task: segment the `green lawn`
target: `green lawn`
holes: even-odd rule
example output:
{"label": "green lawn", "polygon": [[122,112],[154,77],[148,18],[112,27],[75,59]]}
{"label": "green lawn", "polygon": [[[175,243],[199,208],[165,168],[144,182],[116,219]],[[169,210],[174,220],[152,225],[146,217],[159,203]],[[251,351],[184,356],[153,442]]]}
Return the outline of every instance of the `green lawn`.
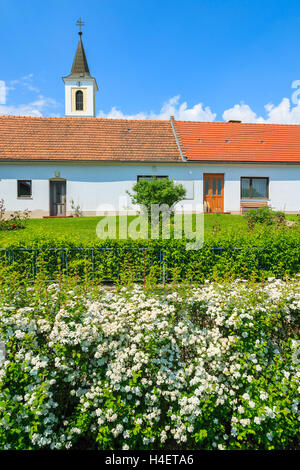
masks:
{"label": "green lawn", "polygon": [[[64,236],[69,237],[73,240],[89,241],[93,242],[97,241],[96,228],[97,224],[101,219],[101,217],[82,217],[78,218],[62,218],[52,219],[48,218],[42,219],[29,219],[26,223],[26,229],[14,231],[0,231],[0,247],[6,246],[9,243],[23,241],[25,236],[27,241],[40,238],[52,238]],[[247,224],[245,219],[242,215],[209,214],[205,214],[205,235],[212,235],[216,232],[241,231],[247,230]],[[298,220],[296,215],[286,216],[291,220]],[[133,220],[136,216],[128,216],[128,223]],[[193,216],[193,221],[195,224],[195,216]],[[119,220],[117,216],[117,227]]]}
{"label": "green lawn", "polygon": [[[0,231],[0,246],[6,240],[15,241],[22,240],[26,232],[26,239],[42,237],[69,236],[73,238],[78,238],[85,241],[97,241],[96,228],[97,224],[103,217],[81,217],[79,218],[61,218],[29,219],[26,223],[26,229],[14,231]],[[207,214],[205,217],[205,231],[211,231],[218,229],[226,229],[230,227],[242,228],[246,228],[246,223],[243,216],[237,216],[217,214]],[[128,216],[128,225],[136,216]],[[119,224],[119,217],[117,217],[117,228]]]}

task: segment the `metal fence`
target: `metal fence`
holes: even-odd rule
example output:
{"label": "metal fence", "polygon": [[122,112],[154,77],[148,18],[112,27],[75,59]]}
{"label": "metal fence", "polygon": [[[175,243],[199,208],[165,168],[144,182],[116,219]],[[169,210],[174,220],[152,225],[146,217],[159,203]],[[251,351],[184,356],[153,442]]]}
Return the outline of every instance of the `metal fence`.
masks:
{"label": "metal fence", "polygon": [[[138,275],[134,280],[139,282],[144,281],[149,272],[150,266],[155,266],[156,274],[156,280],[163,283],[172,281],[173,277],[170,273],[170,267],[166,255],[163,250],[157,250],[155,258],[149,248],[122,248],[122,251],[115,248],[106,247],[80,248],[48,248],[44,250],[36,248],[0,248],[0,262],[8,266],[19,263],[27,274],[31,273],[31,279],[34,280],[41,269],[40,256],[47,256],[47,262],[50,266],[52,261],[52,268],[48,272],[47,282],[55,282],[57,278],[50,275],[54,272],[69,276],[71,263],[75,261],[87,261],[89,268],[89,277],[94,280],[98,273],[99,266],[103,261],[107,253],[112,255],[115,263],[113,268],[116,274],[113,276],[104,276],[100,279],[104,282],[114,282],[120,279],[120,267],[126,253],[136,253],[135,259],[137,266]],[[224,252],[228,252],[228,248],[215,247],[210,249],[217,257],[222,256]],[[259,257],[256,252],[257,269],[264,269]],[[243,249],[232,247],[229,251],[233,252],[237,254]],[[179,275],[178,280],[185,279]],[[249,247],[251,253],[254,250]],[[147,259],[150,254],[151,258]]]}
{"label": "metal fence", "polygon": [[[49,271],[55,270],[67,276],[70,274],[70,263],[75,260],[83,260],[89,262],[89,276],[94,280],[98,270],[99,263],[104,253],[111,253],[116,260],[115,270],[118,273],[113,277],[104,276],[102,279],[103,282],[112,282],[120,278],[120,255],[122,252],[123,257],[128,253],[137,253],[138,255],[136,260],[139,267],[138,271],[141,275],[134,280],[139,281],[143,281],[146,276],[146,255],[150,250],[146,248],[123,248],[122,251],[115,248],[103,247],[97,248],[47,248],[47,250],[30,248],[0,248],[0,263],[10,266],[16,263],[23,263],[24,268],[29,274],[29,269],[32,276],[33,281],[41,269],[41,264],[39,260],[40,255],[46,253],[52,260],[54,269]],[[158,274],[157,279],[162,282],[165,282],[165,271],[164,254],[160,249],[158,261]],[[56,278],[48,278],[46,282],[54,282]],[[81,255],[78,257],[75,255]]]}

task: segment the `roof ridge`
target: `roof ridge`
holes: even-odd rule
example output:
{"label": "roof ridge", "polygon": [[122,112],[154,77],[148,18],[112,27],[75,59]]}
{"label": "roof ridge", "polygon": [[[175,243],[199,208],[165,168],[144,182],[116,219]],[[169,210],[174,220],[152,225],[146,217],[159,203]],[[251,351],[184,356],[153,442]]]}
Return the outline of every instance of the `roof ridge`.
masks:
{"label": "roof ridge", "polygon": [[[16,115],[10,115],[0,114],[0,118],[19,119],[47,120],[60,120],[70,120],[74,121],[83,120],[97,121],[104,120],[102,121],[139,122],[164,122],[166,123],[171,121],[164,119],[141,119],[119,118],[114,118],[106,117],[108,118],[98,117],[77,117],[67,116],[38,116]],[[175,122],[178,123],[201,124],[208,124],[217,125],[221,124],[225,126],[234,126],[234,129],[244,125],[251,126],[271,126],[292,127],[300,126],[300,123],[249,123],[245,122],[237,123],[231,123],[223,121],[197,121],[177,120],[176,118]]]}
{"label": "roof ridge", "polygon": [[105,121],[118,121],[125,122],[123,121],[132,122],[162,122],[169,123],[169,120],[165,119],[156,119],[158,120],[150,119],[137,119],[115,118],[92,117],[81,117],[79,116],[74,118],[70,116],[66,117],[67,116],[43,116],[9,115],[1,115],[0,113],[0,118],[21,119],[46,120],[46,119],[53,120],[59,119],[66,120],[71,120],[75,122],[79,120],[83,120],[98,121],[102,120]]}
{"label": "roof ridge", "polygon": [[231,125],[236,127],[246,125],[251,125],[258,126],[256,125],[263,126],[300,126],[300,123],[268,123],[262,122],[264,123],[258,122],[254,122],[256,123],[250,122],[243,122],[235,123],[224,121],[207,121],[179,120],[175,119],[177,123],[188,123],[193,124],[191,123],[204,124],[211,124],[215,125],[218,124],[227,125],[227,126]]}

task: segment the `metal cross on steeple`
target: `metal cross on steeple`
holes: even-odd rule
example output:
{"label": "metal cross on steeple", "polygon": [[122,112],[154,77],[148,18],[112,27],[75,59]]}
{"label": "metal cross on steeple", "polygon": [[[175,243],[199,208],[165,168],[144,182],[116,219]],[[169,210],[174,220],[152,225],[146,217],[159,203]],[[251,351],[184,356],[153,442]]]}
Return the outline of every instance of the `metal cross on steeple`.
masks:
{"label": "metal cross on steeple", "polygon": [[82,35],[82,31],[81,29],[83,25],[84,27],[85,23],[81,20],[81,16],[78,21],[77,19],[76,26],[80,27],[79,28],[79,35]]}

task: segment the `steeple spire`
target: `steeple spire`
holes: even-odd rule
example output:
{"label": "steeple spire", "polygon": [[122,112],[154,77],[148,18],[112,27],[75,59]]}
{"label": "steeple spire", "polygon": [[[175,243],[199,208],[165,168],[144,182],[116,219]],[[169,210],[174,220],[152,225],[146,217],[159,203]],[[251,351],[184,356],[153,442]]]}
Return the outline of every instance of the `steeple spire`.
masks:
{"label": "steeple spire", "polygon": [[82,32],[81,28],[84,24],[80,18],[76,24],[79,28],[79,40],[70,75],[62,78],[65,84],[65,112],[66,116],[79,117],[94,117],[96,114],[96,93],[98,90],[97,82],[91,75],[89,69],[82,40]]}
{"label": "steeple spire", "polygon": [[90,76],[90,73],[84,49],[82,39],[82,33],[80,30],[79,35],[79,39],[77,48],[73,63],[71,72],[70,77],[73,76]]}

